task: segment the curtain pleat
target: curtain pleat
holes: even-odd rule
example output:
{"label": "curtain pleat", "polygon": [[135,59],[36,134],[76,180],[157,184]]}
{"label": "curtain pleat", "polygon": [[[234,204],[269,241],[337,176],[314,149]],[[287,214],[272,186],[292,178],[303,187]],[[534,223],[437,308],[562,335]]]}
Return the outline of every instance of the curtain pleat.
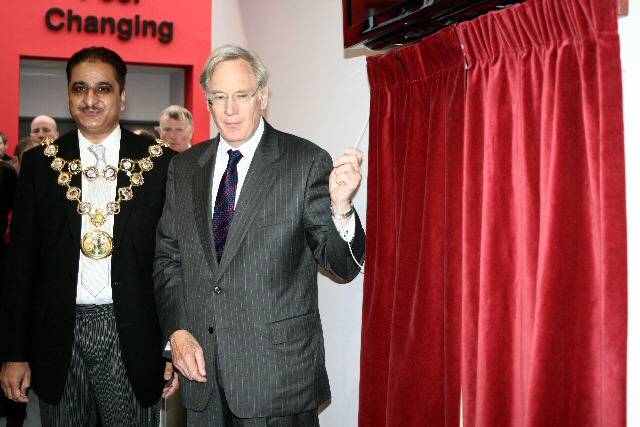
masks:
{"label": "curtain pleat", "polygon": [[[360,405],[360,426],[424,426],[427,419],[435,425],[457,426],[459,414],[459,358],[460,286],[450,287],[448,282],[460,274],[460,228],[454,224],[461,222],[460,173],[464,87],[464,62],[453,27],[422,43],[378,58],[368,58],[368,68],[372,94],[371,109],[367,221],[368,231],[362,342]],[[458,272],[445,274],[451,264]]]}
{"label": "curtain pleat", "polygon": [[366,270],[363,315],[360,400],[360,426],[426,426],[457,425],[461,390],[464,426],[624,426],[626,406],[626,233],[621,74],[615,0],[531,0],[447,29],[414,45],[368,61],[371,101]]}

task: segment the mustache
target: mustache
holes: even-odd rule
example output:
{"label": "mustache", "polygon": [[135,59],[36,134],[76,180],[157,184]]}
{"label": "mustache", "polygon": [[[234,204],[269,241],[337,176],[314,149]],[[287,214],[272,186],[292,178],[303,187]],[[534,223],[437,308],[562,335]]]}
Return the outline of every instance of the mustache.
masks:
{"label": "mustache", "polygon": [[91,106],[82,106],[78,109],[81,111],[86,113],[87,112],[96,113],[94,112],[99,112],[103,111],[103,108],[93,105]]}

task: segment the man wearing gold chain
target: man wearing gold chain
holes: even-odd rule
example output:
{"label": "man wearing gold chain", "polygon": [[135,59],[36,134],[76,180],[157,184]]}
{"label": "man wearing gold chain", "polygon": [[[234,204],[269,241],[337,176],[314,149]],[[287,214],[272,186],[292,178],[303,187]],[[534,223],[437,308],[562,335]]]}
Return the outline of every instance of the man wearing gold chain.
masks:
{"label": "man wearing gold chain", "polygon": [[67,63],[69,109],[78,129],[55,140],[46,139],[40,148],[25,153],[18,186],[11,232],[12,237],[0,311],[1,360],[0,382],[6,395],[15,401],[28,402],[28,389],[32,387],[39,396],[42,426],[95,425],[99,417],[103,426],[158,426],[159,395],[170,395],[177,385],[171,365],[162,359],[163,344],[153,295],[152,264],[155,247],[154,235],[164,201],[166,170],[173,153],[162,140],[153,141],[136,135],[119,126],[119,114],[124,110],[126,65],[116,53],[106,48],[92,47],[76,52]]}

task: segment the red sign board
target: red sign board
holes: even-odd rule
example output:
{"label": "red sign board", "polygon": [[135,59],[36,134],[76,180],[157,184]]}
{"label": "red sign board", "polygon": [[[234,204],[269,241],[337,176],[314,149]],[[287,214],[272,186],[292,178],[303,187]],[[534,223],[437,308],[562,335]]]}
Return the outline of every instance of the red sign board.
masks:
{"label": "red sign board", "polygon": [[0,129],[9,136],[10,146],[14,147],[18,138],[20,90],[20,58],[59,59],[66,60],[76,51],[89,46],[104,46],[114,50],[129,64],[181,67],[185,70],[185,106],[194,113],[194,141],[209,139],[209,119],[197,80],[211,49],[211,18],[212,0],[192,0],[185,2],[165,0],[23,0],[18,2],[3,2],[0,16],[2,64],[0,68],[0,92],[4,96],[0,105]]}

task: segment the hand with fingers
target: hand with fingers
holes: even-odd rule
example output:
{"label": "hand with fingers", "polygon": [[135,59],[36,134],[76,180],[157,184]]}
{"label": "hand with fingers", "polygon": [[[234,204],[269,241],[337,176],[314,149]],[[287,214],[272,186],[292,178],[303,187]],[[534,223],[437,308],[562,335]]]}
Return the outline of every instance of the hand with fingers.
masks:
{"label": "hand with fingers", "polygon": [[207,381],[205,366],[204,355],[202,348],[198,342],[188,330],[177,330],[170,336],[172,359],[174,367],[178,369],[186,379],[193,381],[203,382]]}
{"label": "hand with fingers", "polygon": [[4,393],[8,398],[17,402],[28,402],[29,400],[27,395],[31,380],[31,373],[29,363],[25,362],[4,362],[0,371],[0,384]]}
{"label": "hand with fingers", "polygon": [[348,148],[344,153],[333,162],[333,169],[330,175],[329,186],[332,208],[334,213],[344,214],[350,210],[351,206],[351,201],[359,186],[362,178],[360,165],[363,159],[363,151],[353,148]]}
{"label": "hand with fingers", "polygon": [[163,389],[162,398],[167,398],[171,396],[179,387],[178,374],[171,362],[166,362],[165,366],[164,377],[166,382]]}

